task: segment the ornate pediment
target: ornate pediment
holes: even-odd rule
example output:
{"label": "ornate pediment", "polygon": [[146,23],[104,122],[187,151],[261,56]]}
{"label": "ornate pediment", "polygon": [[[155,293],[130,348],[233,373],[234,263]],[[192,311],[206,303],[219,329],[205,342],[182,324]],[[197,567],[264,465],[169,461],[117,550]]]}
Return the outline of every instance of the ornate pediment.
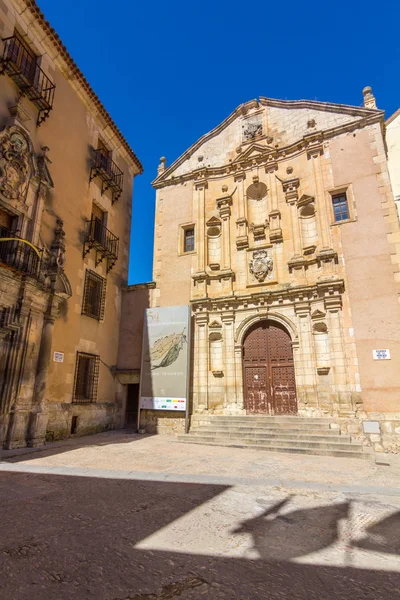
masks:
{"label": "ornate pediment", "polygon": [[239,154],[233,162],[234,163],[239,163],[261,158],[270,153],[275,151],[275,149],[269,146],[258,143],[252,143],[244,152],[240,152]]}
{"label": "ornate pediment", "polygon": [[0,193],[3,198],[10,201],[15,200],[24,201],[31,177],[36,172],[36,168],[33,149],[31,141],[28,135],[21,127],[14,125],[3,130],[0,134]]}

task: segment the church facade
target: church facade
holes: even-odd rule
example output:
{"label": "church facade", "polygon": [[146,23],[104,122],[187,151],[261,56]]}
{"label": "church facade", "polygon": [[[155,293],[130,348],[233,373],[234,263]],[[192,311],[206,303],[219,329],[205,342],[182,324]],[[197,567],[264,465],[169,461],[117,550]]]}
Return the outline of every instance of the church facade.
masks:
{"label": "church facade", "polygon": [[[242,104],[224,122],[205,135],[168,168],[162,157],[154,184],[156,191],[156,210],[152,301],[154,306],[192,305],[192,326],[191,415],[207,413],[229,415],[251,414],[321,416],[341,421],[342,429],[364,437],[369,430],[363,426],[365,421],[374,421],[373,434],[367,439],[379,449],[396,449],[400,439],[400,307],[399,303],[400,267],[400,237],[399,222],[388,173],[383,111],[377,109],[371,88],[365,88],[363,108],[312,101],[291,101],[262,98]],[[167,419],[173,431],[183,429],[183,420],[171,414],[144,412],[142,423],[155,427]]]}

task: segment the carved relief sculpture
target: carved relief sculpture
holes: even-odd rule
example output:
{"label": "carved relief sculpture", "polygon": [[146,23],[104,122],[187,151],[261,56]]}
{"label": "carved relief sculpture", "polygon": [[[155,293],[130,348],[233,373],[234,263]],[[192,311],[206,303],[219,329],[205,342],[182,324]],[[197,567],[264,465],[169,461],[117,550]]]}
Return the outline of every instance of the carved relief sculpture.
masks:
{"label": "carved relief sculpture", "polygon": [[266,250],[258,250],[253,252],[253,257],[249,264],[249,271],[259,282],[263,282],[267,278],[272,280],[273,261],[271,257],[269,257]]}
{"label": "carved relief sculpture", "polygon": [[29,145],[27,139],[18,127],[14,126],[7,129],[1,134],[0,141],[0,191],[4,197],[11,200],[24,198],[30,177],[30,167],[29,163],[30,151]]}

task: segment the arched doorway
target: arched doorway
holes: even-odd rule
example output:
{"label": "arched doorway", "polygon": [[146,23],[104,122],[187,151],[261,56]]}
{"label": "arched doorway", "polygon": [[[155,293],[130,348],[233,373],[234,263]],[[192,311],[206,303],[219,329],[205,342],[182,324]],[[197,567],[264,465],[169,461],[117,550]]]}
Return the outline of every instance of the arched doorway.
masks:
{"label": "arched doorway", "polygon": [[269,321],[260,321],[251,327],[247,333],[243,345],[244,396],[246,412],[251,413],[264,413],[273,415],[290,414],[297,414],[297,406],[293,350],[290,336],[286,329],[277,322]]}

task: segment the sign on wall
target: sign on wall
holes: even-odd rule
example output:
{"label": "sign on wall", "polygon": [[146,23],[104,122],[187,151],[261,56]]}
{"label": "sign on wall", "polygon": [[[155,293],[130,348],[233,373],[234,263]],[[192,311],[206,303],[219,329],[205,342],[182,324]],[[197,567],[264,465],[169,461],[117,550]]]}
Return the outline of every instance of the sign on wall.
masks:
{"label": "sign on wall", "polygon": [[146,309],[143,333],[141,373],[140,404],[141,409],[185,411],[188,394],[189,337],[190,317],[190,310],[188,306],[175,306],[162,308]]}
{"label": "sign on wall", "polygon": [[62,363],[64,360],[64,353],[55,351],[53,354],[53,361],[56,362]]}
{"label": "sign on wall", "polygon": [[374,349],[373,352],[373,356],[374,360],[388,360],[391,358],[389,349]]}

